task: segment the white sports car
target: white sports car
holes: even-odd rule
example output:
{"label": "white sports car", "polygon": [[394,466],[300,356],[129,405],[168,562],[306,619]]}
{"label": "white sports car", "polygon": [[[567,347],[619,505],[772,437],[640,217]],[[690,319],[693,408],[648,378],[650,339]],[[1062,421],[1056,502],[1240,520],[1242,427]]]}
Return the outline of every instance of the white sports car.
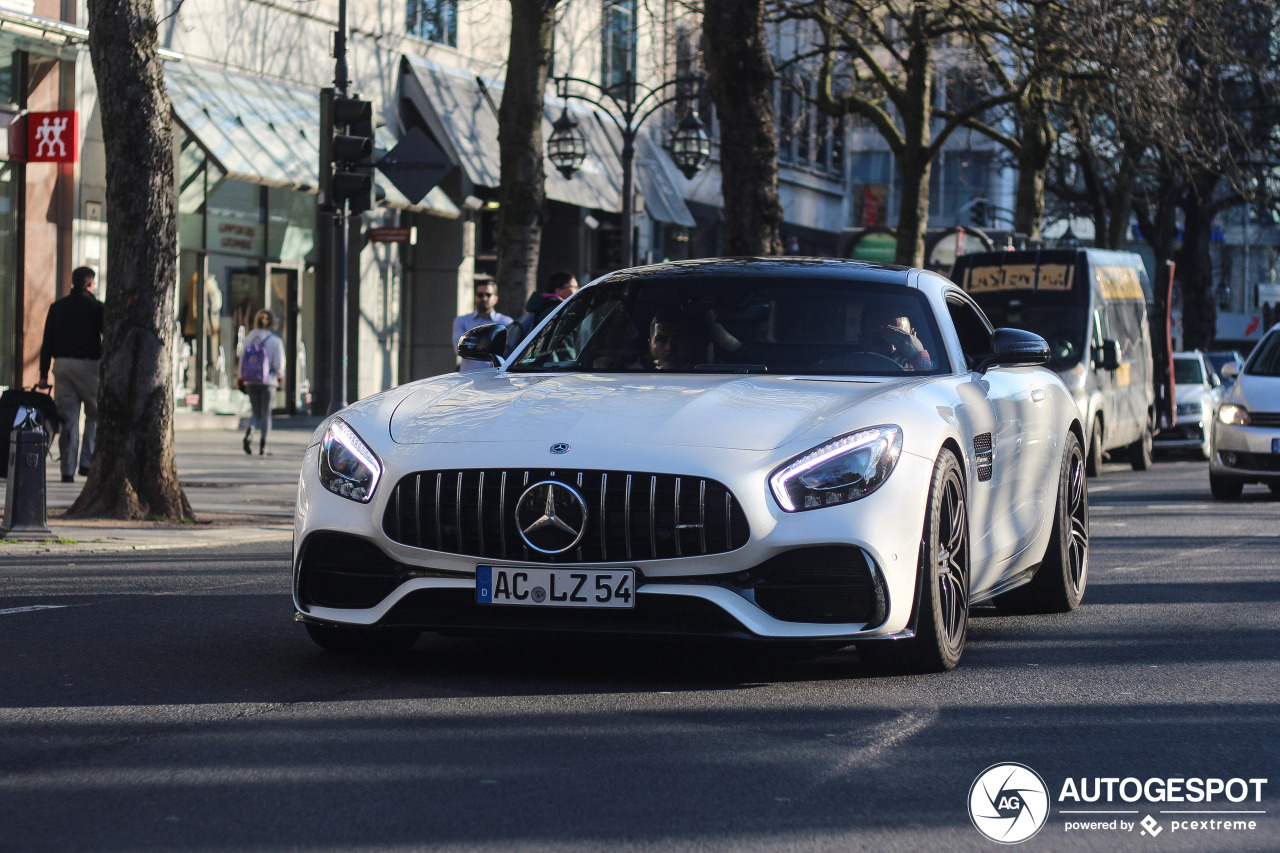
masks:
{"label": "white sports car", "polygon": [[410,646],[422,632],[569,631],[737,637],[773,641],[856,643],[864,661],[908,672],[953,668],[963,652],[970,606],[988,601],[1026,611],[1068,611],[1079,605],[1088,572],[1088,508],[1078,410],[1063,383],[1045,367],[1048,345],[1033,333],[992,327],[972,299],[946,278],[924,271],[836,259],[711,259],[624,270],[597,279],[568,300],[503,361],[505,328],[483,325],[459,339],[459,355],[494,363],[494,368],[412,382],[356,403],[322,423],[308,448],[300,480],[294,540],[294,594],[297,617],[320,646],[336,651]]}

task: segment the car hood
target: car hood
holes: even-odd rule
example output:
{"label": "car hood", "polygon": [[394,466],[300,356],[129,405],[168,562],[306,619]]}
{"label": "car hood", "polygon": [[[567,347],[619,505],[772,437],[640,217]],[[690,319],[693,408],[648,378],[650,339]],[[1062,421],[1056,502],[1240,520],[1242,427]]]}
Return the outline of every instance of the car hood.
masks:
{"label": "car hood", "polygon": [[763,377],[691,376],[667,377],[584,374],[550,376],[505,374],[488,371],[463,381],[442,381],[424,385],[398,405],[390,421],[391,439],[402,444],[453,442],[590,442],[759,450],[776,448],[869,397],[883,395],[902,384],[901,380],[844,381]]}
{"label": "car hood", "polygon": [[1230,401],[1244,404],[1250,411],[1269,412],[1280,412],[1280,377],[1262,376],[1251,374],[1241,374],[1230,392]]}
{"label": "car hood", "polygon": [[1200,403],[1211,391],[1203,385],[1198,384],[1181,384],[1175,385],[1175,398],[1177,403],[1182,404]]}

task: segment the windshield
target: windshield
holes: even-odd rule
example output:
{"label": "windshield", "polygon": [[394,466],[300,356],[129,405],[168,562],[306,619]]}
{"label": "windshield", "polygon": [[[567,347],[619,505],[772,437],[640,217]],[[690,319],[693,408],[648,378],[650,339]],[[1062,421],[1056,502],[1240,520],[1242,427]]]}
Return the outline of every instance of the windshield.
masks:
{"label": "windshield", "polygon": [[1016,298],[978,297],[979,303],[994,326],[1020,329],[1040,335],[1050,344],[1050,368],[1061,371],[1078,364],[1086,352],[1089,332],[1088,314],[1085,308],[1068,304],[1027,304]]}
{"label": "windshield", "polygon": [[1280,331],[1274,330],[1267,334],[1250,357],[1243,372],[1250,375],[1274,377],[1280,376]]}
{"label": "windshield", "polygon": [[835,280],[709,275],[703,276],[620,278],[595,284],[579,291],[525,349],[514,356],[507,369],[513,372],[571,371],[601,373],[751,373],[890,376],[913,372],[932,374],[950,372],[936,322],[921,293],[899,286]]}
{"label": "windshield", "polygon": [[1174,384],[1204,384],[1205,380],[1201,362],[1198,358],[1174,357]]}

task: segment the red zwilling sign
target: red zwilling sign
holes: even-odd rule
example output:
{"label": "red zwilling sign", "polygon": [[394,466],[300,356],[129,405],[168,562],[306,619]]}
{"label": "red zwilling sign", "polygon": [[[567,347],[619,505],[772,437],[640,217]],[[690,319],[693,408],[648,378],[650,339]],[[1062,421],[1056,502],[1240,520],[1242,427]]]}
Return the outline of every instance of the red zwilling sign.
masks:
{"label": "red zwilling sign", "polygon": [[393,242],[408,243],[412,242],[412,227],[377,227],[368,229],[369,240],[373,242]]}
{"label": "red zwilling sign", "polygon": [[73,163],[77,161],[78,120],[76,111],[57,111],[55,112],[31,112],[27,114],[27,162],[40,162]]}

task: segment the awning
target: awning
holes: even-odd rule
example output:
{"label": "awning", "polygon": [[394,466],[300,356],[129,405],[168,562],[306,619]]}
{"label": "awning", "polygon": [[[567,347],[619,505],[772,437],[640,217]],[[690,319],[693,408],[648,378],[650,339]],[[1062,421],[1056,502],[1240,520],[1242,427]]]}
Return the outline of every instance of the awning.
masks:
{"label": "awning", "polygon": [[[319,183],[319,94],[318,90],[220,68],[183,62],[166,65],[166,83],[177,120],[229,177],[244,181],[304,191],[315,191]],[[392,206],[415,207],[450,216],[459,216],[459,211],[442,190],[434,188],[421,205],[413,206],[385,180],[378,181]],[[378,141],[393,144],[395,139],[380,128]]]}
{"label": "awning", "polygon": [[72,54],[87,48],[88,30],[62,21],[47,19],[9,9],[0,9],[0,42],[13,45],[25,51],[42,55],[65,58],[68,51]]}
{"label": "awning", "polygon": [[[497,188],[500,182],[500,159],[497,115],[503,88],[494,82],[408,54],[402,58],[401,93],[425,120],[428,130],[452,161],[463,168],[469,180],[478,187]],[[608,119],[597,115],[578,102],[569,102],[569,107],[587,138],[588,156],[571,180],[564,178],[547,159],[545,189],[550,200],[612,213],[620,213],[622,178],[619,132]],[[635,183],[648,213],[659,221],[690,226],[695,222],[683,204],[682,194],[661,159],[666,156],[655,146],[643,139],[637,146]],[[549,137],[564,102],[548,96],[544,110],[543,137]]]}

